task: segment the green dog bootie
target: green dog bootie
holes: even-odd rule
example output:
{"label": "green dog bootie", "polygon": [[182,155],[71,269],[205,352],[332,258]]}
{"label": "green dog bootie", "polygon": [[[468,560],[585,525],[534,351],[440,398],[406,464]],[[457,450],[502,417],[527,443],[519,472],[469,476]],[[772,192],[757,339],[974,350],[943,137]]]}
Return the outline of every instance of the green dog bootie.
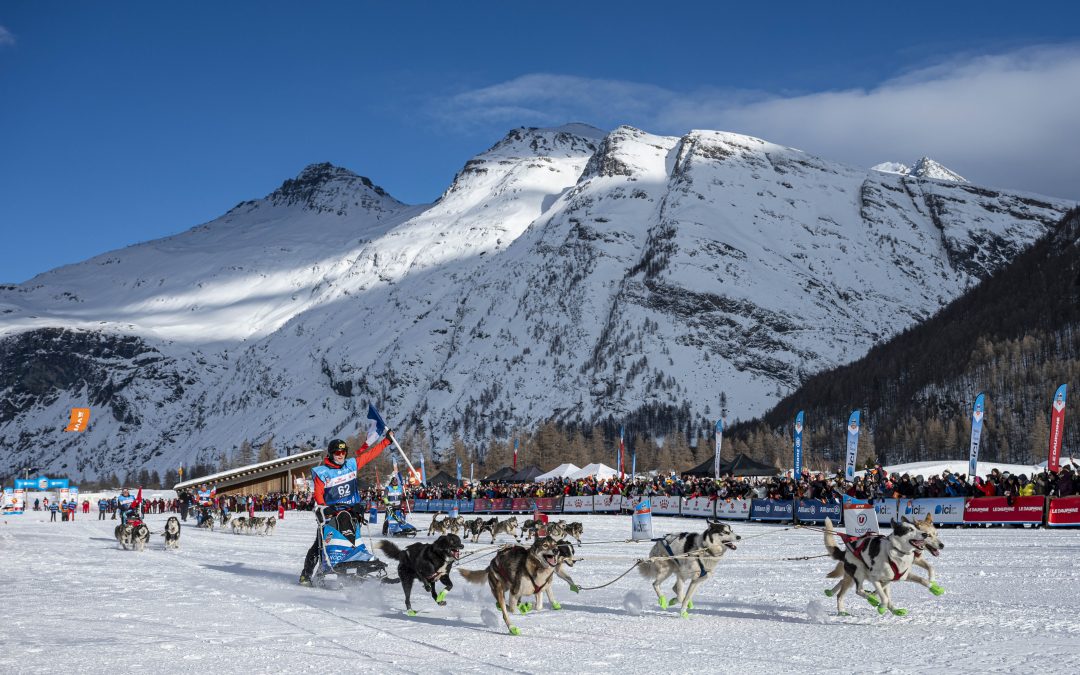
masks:
{"label": "green dog bootie", "polygon": [[880,607],[881,602],[877,596],[873,593],[869,593],[866,597],[867,602],[874,607]]}
{"label": "green dog bootie", "polygon": [[683,618],[688,618],[690,613],[686,610],[682,610],[680,613],[680,617]]}
{"label": "green dog bootie", "polygon": [[562,606],[560,603],[556,602],[551,602],[551,606],[553,610],[561,610]]}
{"label": "green dog bootie", "polygon": [[826,589],[824,590],[824,594],[828,597],[833,597],[834,593],[832,589],[830,588],[831,589]]}
{"label": "green dog bootie", "polygon": [[692,600],[689,600],[687,604],[687,609],[690,610],[694,609],[694,604]]}
{"label": "green dog bootie", "polygon": [[509,629],[510,634],[515,635],[515,636],[520,635],[520,630],[518,627],[514,626],[510,626]]}
{"label": "green dog bootie", "polygon": [[447,589],[442,589],[444,590],[440,591],[436,597],[436,601],[441,605],[444,604],[444,601],[447,595],[448,591]]}
{"label": "green dog bootie", "polygon": [[944,594],[945,590],[935,582],[930,585],[929,590],[932,594],[936,596],[940,596]]}
{"label": "green dog bootie", "polygon": [[406,613],[408,616],[413,617],[417,615],[416,611],[412,609],[408,609]]}
{"label": "green dog bootie", "polygon": [[908,614],[908,610],[900,608],[895,608],[890,610],[894,616],[904,616]]}
{"label": "green dog bootie", "polygon": [[529,612],[533,607],[532,603],[523,602],[518,605],[518,609],[521,614],[525,614]]}
{"label": "green dog bootie", "polygon": [[575,584],[571,584],[570,586],[570,590],[575,593],[580,593],[580,587]]}
{"label": "green dog bootie", "polygon": [[669,606],[669,602],[665,595],[658,598],[658,603],[663,609],[667,609]]}

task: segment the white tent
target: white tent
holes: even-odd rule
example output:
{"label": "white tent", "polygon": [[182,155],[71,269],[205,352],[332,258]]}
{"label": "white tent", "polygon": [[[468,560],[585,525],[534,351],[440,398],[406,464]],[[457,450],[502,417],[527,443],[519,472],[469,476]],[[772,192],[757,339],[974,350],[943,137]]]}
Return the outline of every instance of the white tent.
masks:
{"label": "white tent", "polygon": [[[912,476],[921,475],[925,478],[936,475],[940,475],[947,470],[955,474],[966,474],[968,469],[968,463],[965,459],[954,461],[930,461],[901,464],[882,467],[891,474],[897,473],[902,475],[906,473]],[[1008,464],[986,461],[979,461],[977,467],[978,476],[986,476],[994,469],[1016,475],[1024,474],[1030,477],[1037,473],[1040,473],[1043,469],[1036,465],[1016,464]],[[857,471],[856,475],[864,475],[866,471]]]}
{"label": "white tent", "polygon": [[592,476],[600,480],[611,478],[617,476],[618,472],[614,469],[602,463],[590,463],[585,467],[567,477],[573,480],[575,480]]}
{"label": "white tent", "polygon": [[552,479],[559,479],[567,477],[579,471],[579,467],[571,463],[565,463],[552,470],[538,476],[533,479],[536,482],[543,482]]}

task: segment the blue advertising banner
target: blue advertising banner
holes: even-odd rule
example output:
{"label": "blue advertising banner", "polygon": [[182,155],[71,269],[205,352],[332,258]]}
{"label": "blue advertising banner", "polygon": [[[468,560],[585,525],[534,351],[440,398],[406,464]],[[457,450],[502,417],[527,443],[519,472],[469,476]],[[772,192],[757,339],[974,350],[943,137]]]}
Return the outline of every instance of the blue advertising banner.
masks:
{"label": "blue advertising banner", "polygon": [[794,427],[794,441],[793,445],[794,465],[794,471],[793,476],[797,481],[802,472],[803,436],[804,411],[799,411],[796,417]]}
{"label": "blue advertising banner", "polygon": [[793,502],[789,500],[752,499],[751,504],[750,519],[755,520],[769,520],[774,521],[791,520],[793,511]]}
{"label": "blue advertising banner", "polygon": [[860,410],[856,410],[851,413],[847,428],[847,439],[845,473],[845,479],[850,482],[854,482],[857,453],[857,448],[860,425]]}
{"label": "blue advertising banner", "polygon": [[15,479],[15,488],[19,488],[42,491],[69,487],[69,479],[53,479],[45,477],[30,479]]}
{"label": "blue advertising banner", "polygon": [[968,476],[976,476],[979,449],[984,411],[984,394],[980,393],[977,397],[973,406],[971,428]]}
{"label": "blue advertising banner", "polygon": [[826,517],[830,518],[834,523],[839,523],[841,518],[842,510],[842,506],[839,502],[831,503],[823,503],[818,500],[800,500],[798,507],[798,518],[800,522],[824,522]]}

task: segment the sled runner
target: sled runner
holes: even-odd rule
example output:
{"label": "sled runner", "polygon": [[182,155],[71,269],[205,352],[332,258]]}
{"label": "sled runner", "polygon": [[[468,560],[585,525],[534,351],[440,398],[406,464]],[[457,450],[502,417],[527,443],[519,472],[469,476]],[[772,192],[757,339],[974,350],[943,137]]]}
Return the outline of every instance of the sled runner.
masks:
{"label": "sled runner", "polygon": [[[319,525],[321,555],[319,568],[315,575],[315,579],[323,579],[331,574],[336,575],[339,580],[362,581],[368,578],[381,578],[386,576],[387,564],[375,557],[361,541],[357,542],[339,530],[335,525],[339,523],[338,518],[349,514],[345,513]],[[352,527],[359,529],[361,523],[355,523]]]}

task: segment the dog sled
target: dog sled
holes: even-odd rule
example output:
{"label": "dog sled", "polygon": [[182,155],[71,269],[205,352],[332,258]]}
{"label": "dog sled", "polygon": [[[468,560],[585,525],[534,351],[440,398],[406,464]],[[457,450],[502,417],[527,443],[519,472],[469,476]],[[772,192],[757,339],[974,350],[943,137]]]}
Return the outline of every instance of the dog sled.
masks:
{"label": "dog sled", "polygon": [[406,516],[400,508],[395,508],[389,505],[384,522],[382,532],[384,536],[403,537],[415,537],[418,531],[416,527],[407,522]]}
{"label": "dog sled", "polygon": [[387,564],[375,557],[363,542],[359,540],[359,529],[364,520],[355,520],[350,512],[345,511],[319,524],[320,564],[313,578],[320,585],[326,586],[326,579],[333,575],[341,582],[361,582],[371,578],[383,579],[387,574]]}

